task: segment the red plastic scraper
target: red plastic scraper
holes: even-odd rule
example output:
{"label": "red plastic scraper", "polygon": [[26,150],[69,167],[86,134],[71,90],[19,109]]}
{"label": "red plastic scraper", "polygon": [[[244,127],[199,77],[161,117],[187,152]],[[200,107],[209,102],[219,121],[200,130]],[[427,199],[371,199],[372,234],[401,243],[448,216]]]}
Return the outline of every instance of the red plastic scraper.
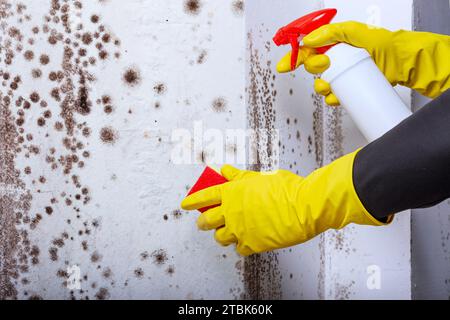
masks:
{"label": "red plastic scraper", "polygon": [[[199,178],[194,185],[190,190],[188,193],[188,195],[212,186],[222,184],[228,181],[227,179],[226,179],[216,171],[210,167],[208,166],[207,166],[202,173]],[[210,206],[198,209],[200,212],[204,212],[209,209],[217,206],[218,205],[214,205]]]}
{"label": "red plastic scraper", "polygon": [[[310,33],[320,27],[329,23],[333,19],[337,12],[333,7],[329,9],[325,9],[313,12],[302,17],[294,21],[279,29],[273,38],[274,43],[278,46],[282,45],[291,44],[292,49],[291,58],[291,71],[295,69],[300,43],[304,36]],[[316,48],[316,52],[321,53],[325,53],[332,45]]]}

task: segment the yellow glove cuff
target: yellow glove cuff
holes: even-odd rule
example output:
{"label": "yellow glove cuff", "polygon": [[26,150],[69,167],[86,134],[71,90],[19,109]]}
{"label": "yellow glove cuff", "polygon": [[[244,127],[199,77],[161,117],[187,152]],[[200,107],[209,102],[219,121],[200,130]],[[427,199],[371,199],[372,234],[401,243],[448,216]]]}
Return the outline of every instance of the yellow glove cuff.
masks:
{"label": "yellow glove cuff", "polygon": [[359,149],[334,161],[328,165],[316,170],[304,179],[297,195],[298,212],[300,223],[305,226],[309,226],[308,233],[310,237],[325,231],[331,228],[336,229],[340,229],[350,223],[354,223],[364,225],[383,226],[389,224],[392,220],[391,216],[386,223],[377,220],[369,213],[361,202],[355,190],[353,182],[353,165],[355,157]]}
{"label": "yellow glove cuff", "polygon": [[358,217],[354,217],[354,221],[349,221],[351,222],[359,224],[372,225],[377,226],[381,226],[390,224],[393,220],[394,214],[390,214],[385,222],[380,221],[374,217],[368,212],[360,200],[355,188],[353,181],[353,170],[354,160],[357,154],[362,148],[360,148],[347,156],[351,156],[350,167],[350,174],[349,172],[350,177],[348,180],[350,185],[349,189],[352,195],[352,197],[355,201],[355,206],[360,209],[363,214],[359,220]]}

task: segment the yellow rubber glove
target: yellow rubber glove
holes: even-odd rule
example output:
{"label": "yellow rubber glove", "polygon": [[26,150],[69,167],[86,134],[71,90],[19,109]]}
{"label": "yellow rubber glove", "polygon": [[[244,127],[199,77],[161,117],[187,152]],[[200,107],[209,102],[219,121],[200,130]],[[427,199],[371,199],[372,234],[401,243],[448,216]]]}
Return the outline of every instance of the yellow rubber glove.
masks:
{"label": "yellow rubber glove", "polygon": [[221,170],[222,174],[229,182],[196,192],[183,200],[181,205],[184,210],[192,210],[216,204],[221,204],[201,214],[197,221],[198,227],[202,230],[215,230],[215,238],[221,245],[237,244],[237,252],[244,256],[252,254],[290,246],[304,242],[331,228],[339,229],[350,223],[379,226],[386,224],[377,220],[368,213],[361,203],[354,189],[352,178],[353,163],[357,150],[315,171],[304,178],[285,170],[280,170],[270,173],[262,173],[237,169],[227,164]]}
{"label": "yellow rubber glove", "polygon": [[[303,42],[305,46],[310,47],[307,51],[300,49],[297,65],[305,64],[306,70],[315,74],[325,71],[329,64],[325,55],[317,55],[310,49],[340,42],[344,42],[356,47],[365,48],[370,54],[379,68],[392,85],[400,84],[415,90],[426,96],[433,98],[438,96],[450,87],[450,36],[443,35],[426,32],[417,32],[400,30],[395,32],[356,22],[350,21],[326,25],[321,27],[304,37]],[[314,86],[316,92],[325,96],[326,103],[333,105],[339,105],[338,100],[331,91],[330,85],[322,79],[316,79]],[[290,72],[290,52],[284,57],[280,60],[277,66],[278,72]]]}

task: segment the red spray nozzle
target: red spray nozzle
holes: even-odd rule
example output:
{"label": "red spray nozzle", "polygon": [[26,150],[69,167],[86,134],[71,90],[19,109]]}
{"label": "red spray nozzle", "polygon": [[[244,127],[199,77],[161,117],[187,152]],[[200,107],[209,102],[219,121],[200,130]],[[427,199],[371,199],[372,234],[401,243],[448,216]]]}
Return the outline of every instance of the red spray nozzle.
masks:
{"label": "red spray nozzle", "polygon": [[[223,184],[224,183],[229,181],[226,179],[221,175],[213,169],[207,166],[202,173],[197,181],[188,193],[188,195],[215,185]],[[200,208],[199,211],[203,213],[205,211],[209,209],[218,206],[216,205],[212,205],[214,206],[203,207],[205,208]]]}
{"label": "red spray nozzle", "polygon": [[[291,70],[294,70],[296,65],[299,48],[299,42],[303,37],[321,26],[329,23],[333,19],[337,12],[333,7],[329,9],[324,9],[310,13],[298,19],[279,29],[273,38],[274,43],[278,46],[282,45],[291,44],[292,49],[291,58]],[[317,52],[322,53],[326,52],[333,45],[317,48],[316,49]]]}

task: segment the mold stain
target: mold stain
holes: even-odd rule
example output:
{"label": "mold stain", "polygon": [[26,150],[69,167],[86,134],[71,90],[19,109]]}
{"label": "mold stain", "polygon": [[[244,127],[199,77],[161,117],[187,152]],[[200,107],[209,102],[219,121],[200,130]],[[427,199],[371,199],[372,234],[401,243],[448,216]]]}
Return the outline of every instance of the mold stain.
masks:
{"label": "mold stain", "polygon": [[[3,232],[0,232],[0,300],[17,298],[18,293],[13,280],[19,276],[19,269],[24,266],[28,266],[29,262],[27,253],[31,252],[30,241],[28,238],[28,233],[24,225],[29,219],[29,211],[32,199],[31,192],[26,188],[25,184],[20,178],[15,161],[18,145],[17,141],[18,135],[13,116],[10,110],[10,98],[0,93],[0,140],[0,164],[2,169],[0,173],[0,228]],[[17,260],[16,256],[24,256],[24,259]]]}
{"label": "mold stain", "polygon": [[342,124],[342,108],[338,108],[326,107],[325,117],[326,127],[325,125],[326,131],[325,135],[326,141],[326,146],[327,155],[330,161],[332,161],[344,155],[343,141],[344,141],[343,131]]}
{"label": "mold stain", "polygon": [[136,278],[142,279],[144,276],[144,272],[142,268],[137,268],[134,270],[134,274]]}
{"label": "mold stain", "polygon": [[46,65],[49,64],[50,60],[49,56],[45,54],[42,54],[39,59],[39,60],[42,65]]}
{"label": "mold stain", "polygon": [[324,157],[323,146],[324,142],[323,119],[324,108],[322,98],[319,94],[315,93],[311,96],[313,103],[314,108],[313,115],[313,140],[315,159],[317,167],[322,167],[324,163]]}
{"label": "mold stain", "polygon": [[161,95],[165,93],[167,89],[165,84],[161,82],[156,84],[155,84],[153,88],[154,92],[158,95]]}
{"label": "mold stain", "polygon": [[196,61],[198,65],[199,64],[203,64],[206,60],[207,56],[207,52],[206,50],[202,50],[198,56]]}
{"label": "mold stain", "polygon": [[175,272],[175,267],[172,265],[170,265],[166,270],[166,274],[169,274],[167,275],[172,276]]}
{"label": "mold stain", "polygon": [[100,19],[101,18],[97,15],[95,14],[90,17],[92,18],[90,18],[92,23],[98,23]]}
{"label": "mold stain", "polygon": [[95,294],[95,298],[98,300],[106,300],[110,298],[110,294],[108,289],[104,287],[103,287],[98,290],[99,291]]}
{"label": "mold stain", "polygon": [[150,254],[146,251],[142,252],[140,255],[140,259],[143,261],[147,260],[150,256]]}
{"label": "mold stain", "polygon": [[184,11],[189,14],[192,15],[197,15],[199,14],[201,10],[202,4],[200,0],[185,0],[184,5]]}
{"label": "mold stain", "polygon": [[[49,259],[56,263],[60,260],[57,249],[64,247],[68,239],[74,240],[77,235],[89,236],[91,229],[84,227],[78,228],[76,221],[88,223],[83,217],[84,211],[80,206],[88,203],[91,197],[88,186],[84,186],[74,171],[84,168],[86,164],[81,159],[82,154],[85,160],[89,154],[85,149],[91,130],[83,117],[89,114],[91,110],[90,87],[95,77],[88,68],[96,63],[95,57],[88,55],[94,49],[95,35],[103,41],[100,58],[108,56],[111,46],[115,46],[115,55],[120,56],[117,46],[119,39],[112,39],[110,34],[105,32],[105,27],[92,30],[90,23],[94,24],[100,22],[93,16],[77,25],[71,25],[72,16],[81,16],[82,3],[76,0],[71,7],[66,1],[53,0],[46,2],[49,6],[47,15],[34,17],[26,13],[26,6],[21,4],[12,6],[9,1],[0,0],[0,15],[2,22],[0,28],[0,62],[2,66],[0,74],[2,89],[0,93],[0,163],[2,167],[0,174],[0,187],[1,207],[0,224],[2,231],[0,235],[0,299],[20,297],[17,287],[18,282],[23,287],[31,282],[26,278],[20,279],[21,274],[29,271],[28,265],[39,265],[40,247],[31,243],[28,237],[29,231],[38,228],[40,222],[46,217],[54,219],[58,216],[54,209],[58,201],[67,206],[64,213],[74,212],[74,219],[63,218],[74,230],[74,234],[63,232],[53,239],[48,251]],[[73,178],[67,180],[68,187],[60,193],[61,199],[48,199],[50,205],[40,202],[35,202],[43,205],[35,213],[29,214],[33,194],[38,198],[45,197],[45,193],[39,188],[53,178],[36,175],[43,170],[27,165],[20,167],[13,160],[19,155],[25,159],[36,157],[44,157],[50,168]],[[53,83],[49,103],[42,98],[48,93],[38,90],[28,90],[34,83],[28,83],[22,88],[23,81],[20,74],[13,74],[7,69],[17,61],[25,61],[30,64],[31,78]],[[61,140],[62,152],[52,145],[47,149],[45,139],[53,136],[55,132],[63,136]],[[46,54],[37,54],[33,46],[46,46],[51,52],[52,59]],[[52,70],[45,78],[39,66],[48,66],[51,62]],[[36,125],[41,128],[34,137],[29,130]],[[87,240],[82,240],[83,251],[88,251]],[[30,25],[30,19],[43,22],[39,25]],[[21,179],[25,174],[30,184],[25,184]],[[20,293],[24,296],[29,296],[29,289]],[[40,36],[24,38],[27,33]],[[24,119],[37,119],[30,122]],[[52,117],[59,118],[51,122]]]}
{"label": "mold stain", "polygon": [[127,86],[134,87],[140,84],[141,80],[141,77],[140,72],[136,67],[128,67],[123,74],[122,78],[124,82]]}
{"label": "mold stain", "polygon": [[233,13],[239,16],[243,15],[245,5],[244,4],[244,0],[236,0],[232,2],[232,9]]}
{"label": "mold stain", "polygon": [[[263,62],[265,55],[253,46],[253,36],[250,31],[247,36],[249,46],[248,48],[250,68],[249,81],[249,86],[247,90],[249,104],[247,108],[248,118],[248,125],[254,132],[254,145],[251,147],[255,154],[249,165],[250,170],[260,171],[270,169],[273,163],[273,146],[279,142],[273,141],[272,134],[274,132],[276,115],[275,108],[276,91],[274,87],[275,76],[272,71],[272,67],[270,61]],[[252,255],[244,259],[244,265],[242,273],[245,291],[241,297],[247,299],[281,299],[281,273],[278,267],[278,255],[275,251],[270,253],[256,254]],[[259,134],[263,129],[267,134],[263,135]]]}
{"label": "mold stain", "polygon": [[226,99],[222,97],[217,97],[219,98],[214,99],[212,103],[212,107],[214,111],[219,113],[222,112],[226,111],[227,105],[228,103]]}
{"label": "mold stain", "polygon": [[151,256],[155,265],[162,265],[166,263],[168,259],[167,252],[163,249],[159,249],[154,251],[151,253]]}
{"label": "mold stain", "polygon": [[172,211],[172,217],[175,219],[180,219],[182,216],[182,211],[180,209],[176,209]]}
{"label": "mold stain", "polygon": [[112,145],[113,144],[117,141],[118,138],[118,134],[116,130],[111,127],[105,127],[100,130],[100,138],[103,143]]}

